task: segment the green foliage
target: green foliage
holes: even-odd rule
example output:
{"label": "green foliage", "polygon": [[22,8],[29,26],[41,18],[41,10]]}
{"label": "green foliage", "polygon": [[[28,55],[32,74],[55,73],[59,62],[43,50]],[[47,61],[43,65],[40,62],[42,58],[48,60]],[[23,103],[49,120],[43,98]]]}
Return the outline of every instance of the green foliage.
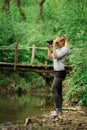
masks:
{"label": "green foliage", "polygon": [[[43,77],[38,74],[33,72],[29,72],[23,73],[24,72],[16,73],[9,71],[4,71],[6,72],[2,71],[1,70],[0,77],[1,77],[0,80],[0,85],[3,86],[12,87],[12,85],[15,91],[17,91],[20,87],[22,90],[27,89],[25,90],[29,89],[33,90],[31,89],[36,89],[41,88],[42,89],[46,87],[46,83]],[[4,76],[3,74],[4,72]]]}
{"label": "green foliage", "polygon": [[14,36],[13,28],[10,20],[9,16],[8,16],[4,13],[1,14],[1,11],[0,14],[0,46],[6,46],[10,45],[15,41]]}
{"label": "green foliage", "polygon": [[[72,51],[72,56],[71,54],[69,63],[73,66],[73,70],[67,79],[67,84],[69,83],[70,88],[66,96],[69,101],[72,97],[73,92],[77,93],[78,103],[81,105],[85,105],[87,106],[87,71],[86,73],[87,67],[87,61],[86,57],[87,53],[87,46],[86,48],[87,42],[87,9],[86,5],[87,5],[86,1],[68,0],[49,0],[45,1],[43,8],[43,11],[44,21],[42,24],[40,21],[39,10],[39,0],[34,0],[30,1],[26,0],[27,1],[21,1],[21,7],[24,12],[26,16],[26,21],[23,21],[17,8],[14,0],[10,1],[10,13],[0,12],[0,46],[8,46],[16,42],[21,46],[31,46],[34,44],[39,47],[42,46],[47,47],[47,45],[46,40],[50,39],[54,39],[56,37],[60,35],[66,34],[69,40],[69,45]],[[31,51],[27,49],[25,50],[19,50],[18,61],[18,63],[29,63],[31,59]],[[47,60],[47,53],[42,51],[36,50],[36,52],[34,64],[38,64],[43,63]],[[14,52],[12,51],[8,52],[8,51],[5,52],[0,50],[1,51],[0,56],[0,61],[6,61],[13,62]],[[35,82],[38,75],[35,74],[35,77],[33,78],[34,74],[30,79],[29,83]],[[39,78],[37,84],[35,84],[38,88],[39,82],[39,81],[43,80],[42,84],[45,85],[44,79]],[[3,4],[3,1],[1,1],[0,7],[0,9]],[[21,80],[19,84],[25,86],[25,84],[21,83]],[[33,79],[35,81],[32,81],[32,77]],[[28,84],[31,86],[33,85]]]}

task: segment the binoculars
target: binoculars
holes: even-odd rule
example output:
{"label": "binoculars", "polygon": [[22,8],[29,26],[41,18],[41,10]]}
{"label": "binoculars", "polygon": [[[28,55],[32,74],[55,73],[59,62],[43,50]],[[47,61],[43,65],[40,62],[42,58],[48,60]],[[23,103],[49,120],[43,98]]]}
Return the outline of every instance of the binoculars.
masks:
{"label": "binoculars", "polygon": [[[52,45],[53,41],[54,40],[49,40],[46,42],[50,45]],[[58,44],[60,42],[55,42]]]}
{"label": "binoculars", "polygon": [[52,45],[53,41],[54,40],[48,40],[47,43],[51,45]]}

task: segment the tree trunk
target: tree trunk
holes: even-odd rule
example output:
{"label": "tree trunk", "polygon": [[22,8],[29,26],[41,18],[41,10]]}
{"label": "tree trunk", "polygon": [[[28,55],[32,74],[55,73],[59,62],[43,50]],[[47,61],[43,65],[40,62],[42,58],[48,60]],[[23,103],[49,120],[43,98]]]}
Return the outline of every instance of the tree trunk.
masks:
{"label": "tree trunk", "polygon": [[4,5],[3,10],[7,11],[5,12],[9,11],[10,7],[10,0],[4,0]]}
{"label": "tree trunk", "polygon": [[20,0],[16,0],[16,4],[21,16],[22,16],[23,20],[26,20],[26,17],[23,11],[20,6]]}
{"label": "tree trunk", "polygon": [[39,4],[40,14],[40,19],[43,23],[44,20],[43,13],[43,5],[45,1],[46,0],[40,0]]}

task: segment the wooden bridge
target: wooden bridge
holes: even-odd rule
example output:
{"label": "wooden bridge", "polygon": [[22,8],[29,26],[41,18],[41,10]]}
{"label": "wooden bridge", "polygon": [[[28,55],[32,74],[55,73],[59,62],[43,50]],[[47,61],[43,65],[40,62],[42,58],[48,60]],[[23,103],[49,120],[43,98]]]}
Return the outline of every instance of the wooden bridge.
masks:
{"label": "wooden bridge", "polygon": [[[0,69],[5,70],[21,71],[29,71],[36,72],[46,77],[50,77],[53,76],[53,66],[52,65],[48,65],[46,60],[44,64],[43,63],[39,65],[35,65],[33,64],[35,56],[35,49],[46,50],[47,52],[47,48],[45,47],[36,47],[34,44],[32,47],[28,47],[26,48],[32,49],[31,60],[29,64],[18,64],[18,50],[21,49],[25,49],[23,48],[18,48],[18,44],[16,44],[14,48],[10,48],[8,47],[4,48],[0,48],[0,50],[6,50],[4,51],[9,50],[14,50],[14,63],[0,62]],[[71,67],[69,66],[64,67],[66,68],[67,73],[69,73],[71,69]]]}
{"label": "wooden bridge", "polygon": [[12,70],[16,72],[16,71],[20,71],[29,72],[27,71],[32,72],[36,72],[40,74],[41,75],[46,76],[44,77],[49,77],[53,76],[53,66],[48,65],[50,66],[40,65],[34,65],[20,64],[16,64],[16,70],[14,70],[15,66],[14,63],[12,63],[0,62],[0,69],[3,70]]}

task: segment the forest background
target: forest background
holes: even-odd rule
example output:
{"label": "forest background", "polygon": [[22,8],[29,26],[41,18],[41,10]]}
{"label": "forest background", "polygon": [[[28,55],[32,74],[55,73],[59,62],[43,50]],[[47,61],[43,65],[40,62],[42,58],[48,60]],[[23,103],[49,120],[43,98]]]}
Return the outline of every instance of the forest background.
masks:
{"label": "forest background", "polygon": [[[79,105],[82,105],[87,106],[87,56],[86,58],[87,52],[87,1],[85,0],[31,0],[0,0],[0,48],[9,47],[11,48],[15,46],[15,43],[18,43],[18,46],[23,47],[21,48],[26,47],[34,45],[40,47],[46,47],[48,46],[46,41],[51,39],[55,39],[58,36],[65,34],[68,38],[69,44],[70,49],[71,47],[72,54],[69,58],[68,64],[72,66],[72,72],[67,76],[65,85],[68,86],[68,90],[66,94],[66,99],[70,101],[72,98],[73,93],[76,95],[77,99]],[[3,75],[1,71],[0,74],[0,86],[5,87],[11,87],[11,83],[14,83],[15,89],[17,89],[21,86],[24,89],[36,88],[41,87],[41,86],[46,88],[46,82],[44,78],[38,74],[36,73],[21,73],[23,72],[17,73],[11,73],[5,72]],[[24,50],[20,50],[19,52],[18,59],[18,63],[22,63],[29,64],[30,59],[31,55],[31,51],[28,49]],[[13,62],[14,52],[10,50],[4,51],[0,49],[0,62]],[[48,63],[50,63],[47,59],[47,51],[43,51],[39,50],[36,53],[35,57],[34,64],[40,64],[47,60]]]}

